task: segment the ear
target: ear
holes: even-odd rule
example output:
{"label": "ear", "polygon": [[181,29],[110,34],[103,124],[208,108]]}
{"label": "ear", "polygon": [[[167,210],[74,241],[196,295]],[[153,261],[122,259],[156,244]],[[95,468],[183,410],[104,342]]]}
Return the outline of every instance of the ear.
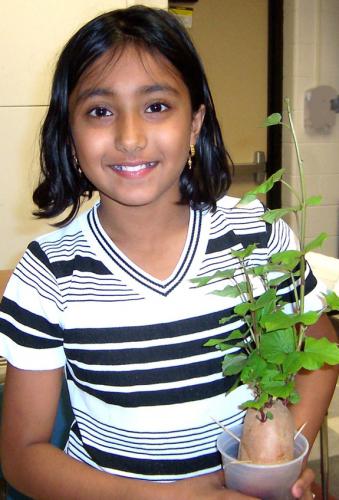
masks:
{"label": "ear", "polygon": [[199,135],[203,122],[205,114],[205,105],[201,104],[201,105],[197,111],[193,114],[192,121],[190,140],[191,145],[192,144],[196,144],[197,139]]}

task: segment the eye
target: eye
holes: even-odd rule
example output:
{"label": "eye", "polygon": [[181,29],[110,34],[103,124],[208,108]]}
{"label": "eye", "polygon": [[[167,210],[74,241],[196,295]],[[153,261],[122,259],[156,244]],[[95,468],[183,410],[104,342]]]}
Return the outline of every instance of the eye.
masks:
{"label": "eye", "polygon": [[168,107],[166,104],[159,102],[157,102],[152,104],[146,108],[146,113],[156,113],[163,112],[169,109],[169,105]]}
{"label": "eye", "polygon": [[103,118],[107,117],[112,116],[113,113],[111,111],[104,107],[94,107],[88,114],[91,116],[97,118]]}

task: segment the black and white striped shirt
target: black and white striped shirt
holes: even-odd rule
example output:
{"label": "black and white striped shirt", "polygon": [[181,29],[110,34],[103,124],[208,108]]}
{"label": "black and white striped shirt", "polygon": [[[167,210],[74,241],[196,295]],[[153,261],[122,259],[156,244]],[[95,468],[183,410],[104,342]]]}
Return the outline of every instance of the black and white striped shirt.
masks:
{"label": "black and white striped shirt", "polygon": [[[231,250],[239,250],[254,242],[258,243],[249,265],[264,264],[271,253],[295,247],[293,234],[282,220],[271,226],[262,221],[263,206],[257,201],[243,208],[235,207],[235,199],[225,196],[214,213],[191,210],[187,239],[181,258],[171,276],[163,281],[154,278],[135,265],[115,246],[100,225],[96,206],[65,227],[42,237],[31,243],[14,272],[2,301],[0,321],[0,352],[16,367],[33,370],[45,370],[64,366],[75,418],[65,450],[71,456],[101,470],[128,477],[160,481],[169,481],[218,470],[221,466],[215,443],[220,430],[213,418],[227,426],[239,422],[244,416],[238,405],[249,397],[248,389],[242,386],[225,397],[225,391],[233,385],[233,377],[224,378],[221,369],[222,352],[202,345],[210,338],[222,337],[242,324],[234,319],[224,324],[219,323],[220,318],[231,314],[239,299],[220,297],[209,293],[226,285],[224,281],[198,288],[191,279],[236,266]],[[320,295],[313,274],[309,273],[307,280],[307,300],[310,307],[320,309]],[[288,286],[282,293],[289,297]],[[257,294],[262,292],[258,283]]]}

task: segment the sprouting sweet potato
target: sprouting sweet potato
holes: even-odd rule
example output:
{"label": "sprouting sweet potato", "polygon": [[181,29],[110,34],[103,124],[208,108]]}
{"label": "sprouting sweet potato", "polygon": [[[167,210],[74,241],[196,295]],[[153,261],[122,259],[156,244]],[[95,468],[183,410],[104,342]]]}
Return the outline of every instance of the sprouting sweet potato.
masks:
{"label": "sprouting sweet potato", "polygon": [[239,452],[238,459],[258,464],[271,464],[282,463],[293,459],[294,437],[295,428],[293,418],[289,410],[280,400],[276,400],[271,407],[264,410],[270,412],[273,418],[267,418],[263,423],[258,417],[258,412],[253,409],[248,409],[245,419]]}

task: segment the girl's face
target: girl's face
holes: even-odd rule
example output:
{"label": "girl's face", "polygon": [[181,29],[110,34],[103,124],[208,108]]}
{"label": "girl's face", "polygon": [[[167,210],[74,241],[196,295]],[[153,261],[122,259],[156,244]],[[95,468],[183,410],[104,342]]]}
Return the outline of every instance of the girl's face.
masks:
{"label": "girl's face", "polygon": [[188,89],[176,71],[162,56],[152,57],[148,52],[136,49],[132,46],[127,46],[120,55],[111,61],[111,54],[105,54],[83,75],[70,98],[70,121],[74,147],[82,171],[98,190],[101,196],[102,208],[116,204],[131,206],[141,206],[158,203],[175,203],[180,200],[179,179],[187,161],[190,144],[195,144],[202,124],[204,113],[203,105],[193,116]]}

